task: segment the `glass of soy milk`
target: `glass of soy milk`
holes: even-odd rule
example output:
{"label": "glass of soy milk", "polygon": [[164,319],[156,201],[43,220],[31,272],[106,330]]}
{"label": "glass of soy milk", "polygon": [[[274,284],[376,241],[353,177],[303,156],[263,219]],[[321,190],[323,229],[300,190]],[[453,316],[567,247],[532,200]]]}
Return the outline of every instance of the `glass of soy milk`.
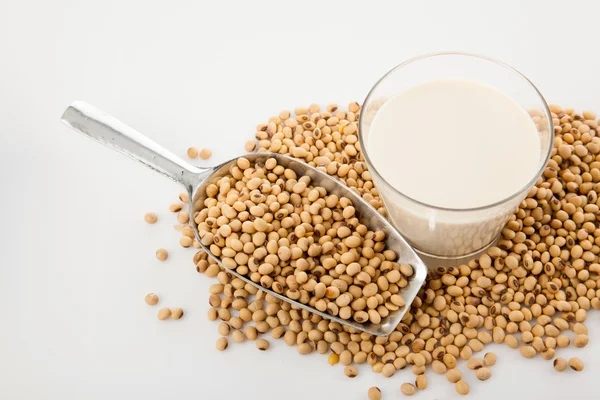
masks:
{"label": "glass of soy milk", "polygon": [[549,159],[553,145],[552,119],[545,100],[533,84],[519,72],[503,63],[481,56],[463,53],[435,53],[412,59],[396,67],[378,81],[364,102],[359,124],[359,141],[371,174],[385,205],[390,220],[430,267],[458,265],[478,255],[494,243],[505,225],[542,173]]}

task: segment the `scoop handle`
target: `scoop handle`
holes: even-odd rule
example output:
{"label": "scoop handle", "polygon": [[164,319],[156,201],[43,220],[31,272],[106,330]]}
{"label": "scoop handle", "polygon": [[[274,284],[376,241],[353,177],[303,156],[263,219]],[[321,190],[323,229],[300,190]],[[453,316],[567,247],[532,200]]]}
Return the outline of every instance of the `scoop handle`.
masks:
{"label": "scoop handle", "polygon": [[133,159],[138,161],[152,169],[185,186],[190,194],[194,187],[203,180],[205,172],[211,171],[211,168],[202,168],[194,166],[157,144],[142,134],[110,115],[83,101],[75,101],[64,111],[61,121],[69,127]]}

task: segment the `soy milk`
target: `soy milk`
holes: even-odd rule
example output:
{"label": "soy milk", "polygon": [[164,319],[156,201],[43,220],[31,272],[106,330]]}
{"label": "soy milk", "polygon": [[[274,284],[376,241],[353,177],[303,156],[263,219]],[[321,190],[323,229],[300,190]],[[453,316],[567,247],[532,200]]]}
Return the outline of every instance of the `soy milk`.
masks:
{"label": "soy milk", "polygon": [[401,193],[419,202],[443,208],[466,209],[489,205],[508,198],[528,184],[539,168],[540,156],[540,139],[536,128],[529,114],[508,96],[489,86],[471,81],[459,80],[439,80],[412,87],[387,100],[377,112],[371,124],[368,146],[369,157],[379,174],[392,186]]}
{"label": "soy milk", "polygon": [[373,178],[387,209],[390,220],[413,246],[424,256],[428,254],[456,259],[476,252],[493,241],[525,195],[545,160],[540,138],[550,136],[541,110],[530,110],[531,114],[504,93],[488,85],[466,80],[437,80],[414,86],[375,101],[363,112],[365,135],[365,150]]}

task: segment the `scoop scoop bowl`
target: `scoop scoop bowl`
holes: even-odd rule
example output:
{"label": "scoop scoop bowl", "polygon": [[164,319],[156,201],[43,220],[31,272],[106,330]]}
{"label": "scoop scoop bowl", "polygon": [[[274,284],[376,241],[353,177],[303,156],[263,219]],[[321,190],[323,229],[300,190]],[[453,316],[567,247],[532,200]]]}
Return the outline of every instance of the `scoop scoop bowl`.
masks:
{"label": "scoop scoop bowl", "polygon": [[[385,247],[392,250],[400,257],[397,262],[411,265],[414,271],[409,280],[409,284],[399,292],[407,304],[383,318],[380,324],[366,323],[358,323],[352,320],[345,320],[321,311],[277,293],[224,266],[220,259],[212,254],[209,248],[201,244],[198,227],[192,216],[189,222],[198,241],[206,253],[217,262],[223,270],[253,286],[295,306],[334,321],[377,336],[386,336],[393,332],[404,316],[425,280],[427,273],[427,268],[418,256],[391,224],[368,203],[353,191],[334,178],[303,162],[283,155],[272,153],[251,153],[242,156],[252,163],[264,162],[269,158],[275,158],[278,164],[295,171],[298,176],[310,176],[313,185],[322,186],[331,194],[350,199],[361,222],[372,230],[381,230],[386,234]],[[84,102],[79,101],[71,104],[65,111],[61,120],[67,126],[141,163],[184,186],[189,196],[190,217],[204,207],[204,201],[206,197],[206,187],[229,173],[230,167],[236,163],[237,157],[212,168],[205,168],[194,166],[155,143],[140,133],[113,117]]]}

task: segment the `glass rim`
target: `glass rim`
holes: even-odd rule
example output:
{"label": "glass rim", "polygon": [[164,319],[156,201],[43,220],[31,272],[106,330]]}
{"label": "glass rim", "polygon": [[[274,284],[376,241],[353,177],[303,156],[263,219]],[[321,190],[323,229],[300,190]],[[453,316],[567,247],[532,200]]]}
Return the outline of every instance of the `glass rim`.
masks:
{"label": "glass rim", "polygon": [[388,182],[377,170],[375,166],[370,160],[363,135],[363,130],[364,118],[359,118],[358,135],[358,140],[369,169],[374,171],[377,176],[397,194],[415,203],[425,207],[441,211],[460,212],[468,212],[486,210],[507,203],[517,197],[528,187],[532,187],[544,171],[551,156],[554,140],[554,130],[551,113],[544,97],[538,89],[527,77],[517,70],[509,65],[493,58],[473,53],[452,51],[450,52],[434,52],[425,54],[411,58],[397,65],[382,76],[372,87],[366,97],[363,103],[363,107],[370,101],[374,91],[395,71],[415,62],[428,58],[451,55],[471,57],[494,63],[507,69],[521,78],[532,87],[543,104],[543,111],[546,115],[548,122],[550,133],[550,138],[544,161],[533,178],[525,185],[517,191],[509,196],[493,203],[481,206],[468,208],[450,208],[437,206],[420,201],[409,196],[401,192]]}

